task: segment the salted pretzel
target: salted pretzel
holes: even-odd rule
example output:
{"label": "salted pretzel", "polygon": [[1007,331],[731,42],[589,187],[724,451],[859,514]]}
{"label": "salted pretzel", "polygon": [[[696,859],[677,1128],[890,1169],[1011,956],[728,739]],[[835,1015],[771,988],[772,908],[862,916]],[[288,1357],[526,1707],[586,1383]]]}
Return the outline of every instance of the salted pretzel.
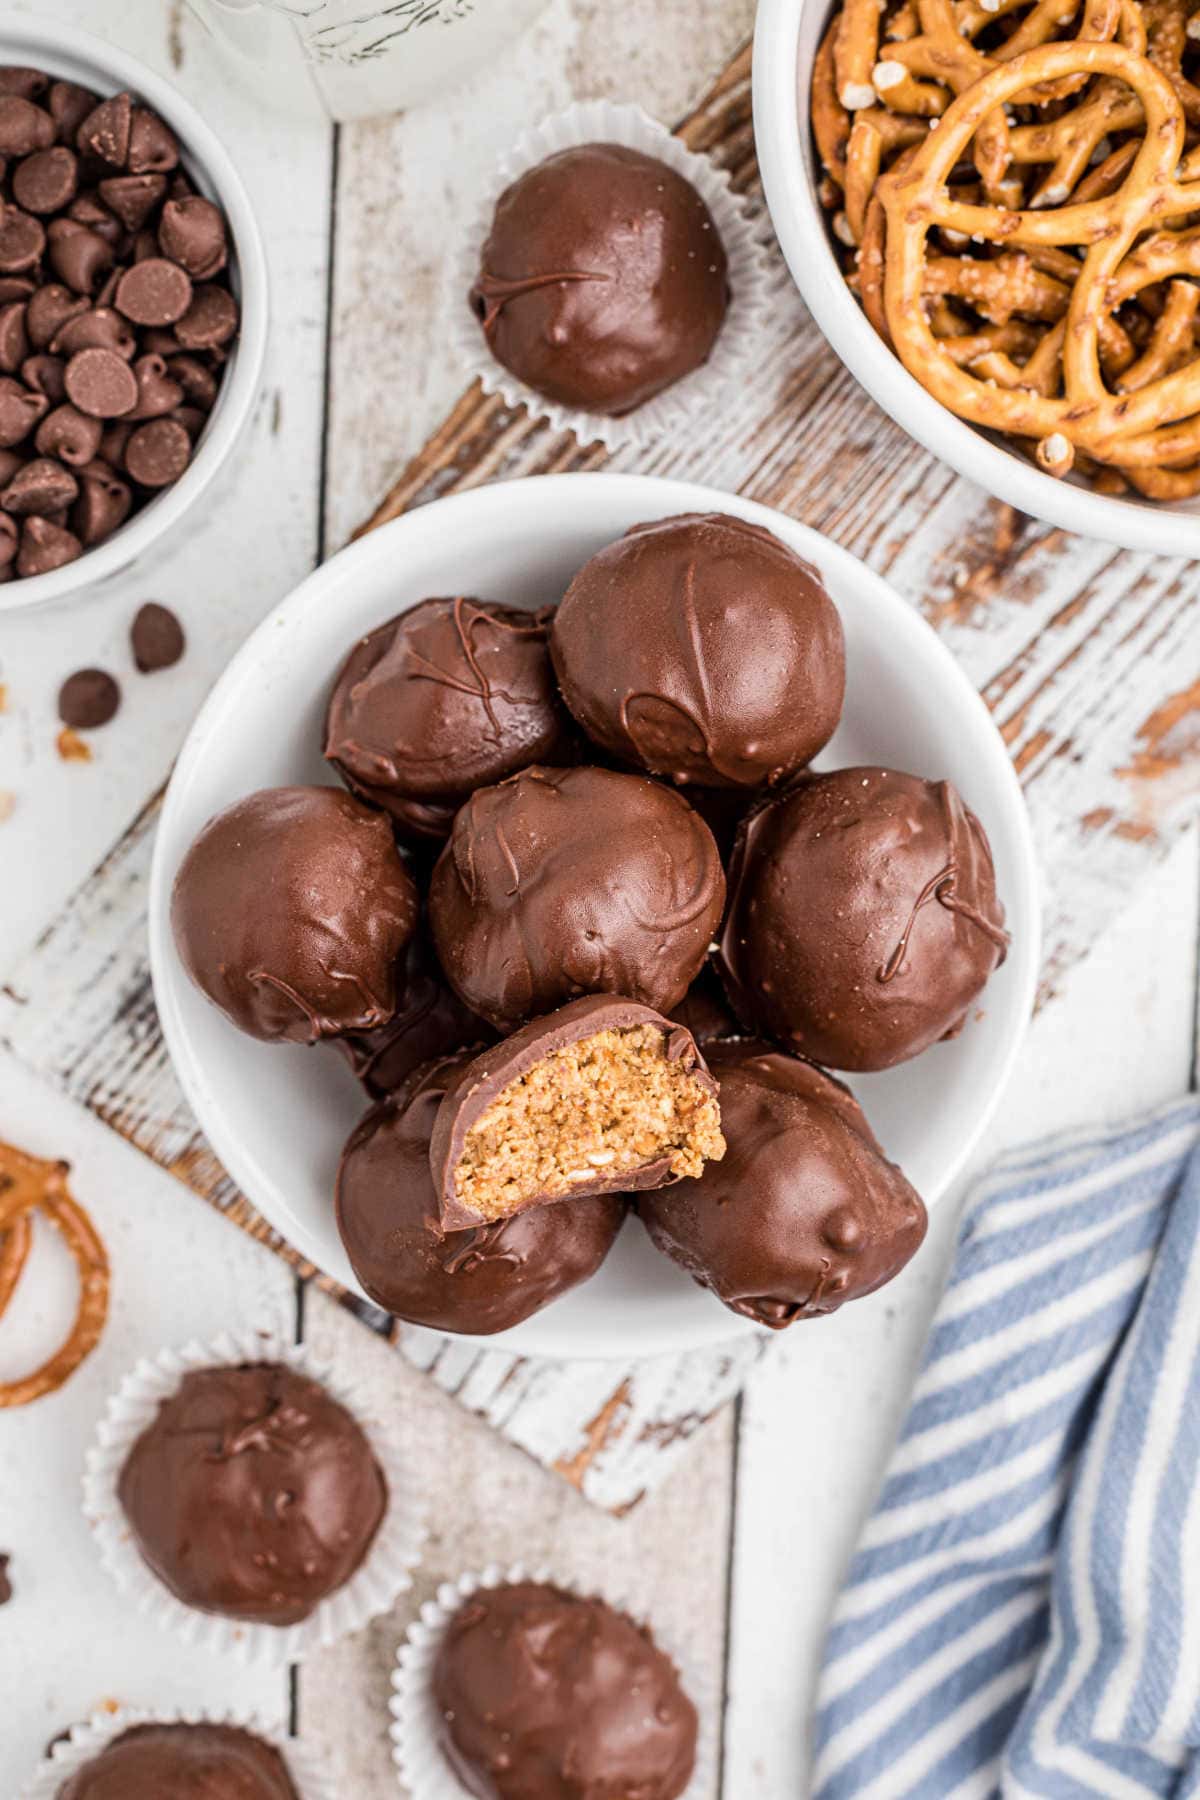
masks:
{"label": "salted pretzel", "polygon": [[109,1268],[106,1250],[83,1208],[72,1198],[67,1187],[68,1164],[40,1159],[0,1142],[0,1315],[4,1312],[21,1277],[31,1244],[33,1214],[38,1211],[60,1232],[78,1267],[79,1295],[74,1325],[62,1345],[40,1368],[15,1381],[0,1384],[0,1408],[23,1406],[60,1387],[97,1345],[108,1313]]}
{"label": "salted pretzel", "polygon": [[959,417],[1007,435],[1051,474],[1077,469],[1100,488],[1171,499],[1200,492],[1200,146],[1188,137],[1200,124],[1200,88],[1190,80],[1184,58],[1200,46],[1200,8],[1191,0],[951,0],[904,0],[889,10],[847,2],[827,33],[813,81],[814,134],[826,168],[834,236],[855,257],[846,274],[872,323],[922,385]]}

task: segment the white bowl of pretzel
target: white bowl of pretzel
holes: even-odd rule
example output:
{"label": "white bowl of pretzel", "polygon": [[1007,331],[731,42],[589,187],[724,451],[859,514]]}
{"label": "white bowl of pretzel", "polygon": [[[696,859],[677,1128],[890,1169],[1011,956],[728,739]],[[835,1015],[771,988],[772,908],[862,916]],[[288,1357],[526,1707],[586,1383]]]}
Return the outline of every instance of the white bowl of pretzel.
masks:
{"label": "white bowl of pretzel", "polygon": [[832,0],[760,0],[754,51],[754,118],[759,160],[773,223],[797,285],[836,352],[883,408],[925,447],[1002,500],[1065,529],[1145,550],[1200,556],[1200,4],[1195,0]]}

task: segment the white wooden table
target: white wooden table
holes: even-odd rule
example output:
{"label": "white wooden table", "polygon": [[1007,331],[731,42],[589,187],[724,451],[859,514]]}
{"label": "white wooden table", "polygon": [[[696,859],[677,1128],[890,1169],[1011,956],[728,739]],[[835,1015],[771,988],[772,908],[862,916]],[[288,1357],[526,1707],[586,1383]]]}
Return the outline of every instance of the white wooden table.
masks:
{"label": "white wooden table", "polygon": [[[604,1515],[465,1413],[319,1293],[300,1308],[289,1271],[10,1059],[0,1058],[0,1136],[74,1162],[77,1190],[109,1244],[115,1271],[112,1317],[100,1348],[64,1391],[18,1414],[0,1414],[0,1550],[11,1552],[15,1600],[0,1612],[0,1796],[14,1792],[49,1738],[98,1704],[253,1706],[325,1749],[344,1793],[369,1800],[396,1792],[385,1737],[389,1664],[411,1608],[445,1575],[495,1559],[541,1563],[587,1580],[619,1566],[666,1636],[689,1641],[708,1670],[723,1719],[724,1800],[791,1800],[805,1794],[807,1711],[824,1618],[903,1401],[952,1241],[957,1196],[939,1205],[924,1253],[883,1296],[790,1336],[657,1492],[623,1520]],[[172,76],[211,117],[241,165],[266,228],[276,302],[267,456],[244,458],[187,546],[84,604],[0,624],[0,790],[16,800],[0,831],[0,981],[165,775],[193,711],[237,641],[319,556],[337,547],[459,392],[462,380],[442,355],[437,305],[449,233],[513,133],[544,109],[592,94],[634,99],[668,121],[680,113],[750,30],[750,0],[663,0],[654,8],[552,0],[540,22],[484,80],[428,112],[334,132],[270,117],[236,88],[181,0],[36,0],[19,8],[71,19],[115,40]],[[385,1390],[427,1475],[435,1533],[411,1604],[289,1678],[249,1673],[184,1651],[123,1613],[96,1564],[77,1506],[82,1453],[105,1395],[136,1356],[235,1323],[295,1328]],[[1125,912],[1042,1010],[980,1165],[1006,1144],[1164,1100],[1193,1076],[1200,851],[1193,835],[1148,876]],[[42,1238],[0,1336],[0,1377],[18,1372],[56,1342],[71,1306],[71,1275],[56,1243]],[[54,750],[56,686],[73,668],[95,661],[123,677],[127,703],[86,764],[62,763]],[[189,629],[189,653],[178,669],[146,680],[133,675],[125,638],[129,617],[149,597],[174,605]]]}

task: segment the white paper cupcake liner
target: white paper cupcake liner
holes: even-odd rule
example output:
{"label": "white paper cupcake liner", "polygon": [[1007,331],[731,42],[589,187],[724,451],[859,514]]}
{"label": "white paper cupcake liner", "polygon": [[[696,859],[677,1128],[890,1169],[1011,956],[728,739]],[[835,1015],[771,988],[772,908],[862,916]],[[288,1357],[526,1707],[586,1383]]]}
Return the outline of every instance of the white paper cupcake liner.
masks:
{"label": "white paper cupcake liner", "polygon": [[237,1712],[168,1711],[119,1707],[94,1713],[86,1722],[75,1725],[66,1738],[58,1741],[19,1793],[18,1800],[55,1800],[62,1785],[110,1743],[132,1727],[144,1724],[208,1724],[237,1727],[253,1734],[281,1753],[300,1800],[339,1800],[337,1785],[312,1750],[262,1722],[256,1715]]}
{"label": "white paper cupcake liner", "polygon": [[[136,1609],[193,1647],[280,1667],[359,1630],[388,1609],[410,1585],[425,1539],[424,1508],[391,1423],[366,1396],[308,1350],[268,1333],[224,1334],[206,1346],[195,1342],[138,1363],[112,1397],[84,1464],[84,1509],[105,1567]],[[140,1556],[118,1498],[118,1479],[131,1447],[188,1370],[247,1362],[281,1363],[321,1384],[352,1413],[365,1432],[388,1485],[388,1509],[365,1559],[347,1583],[326,1598],[306,1620],[282,1627],[207,1614],[184,1604],[163,1585]]]}
{"label": "white paper cupcake liner", "polygon": [[684,1690],[697,1710],[699,1724],[694,1772],[680,1800],[698,1800],[714,1787],[718,1754],[716,1696],[693,1662],[661,1634],[628,1595],[608,1584],[584,1583],[544,1569],[532,1570],[517,1567],[505,1570],[493,1565],[479,1573],[467,1574],[440,1586],[435,1599],[425,1602],[399,1648],[393,1673],[391,1698],[393,1757],[401,1782],[417,1800],[472,1800],[455,1774],[441,1749],[439,1716],[433,1698],[432,1671],[448,1622],[473,1592],[514,1582],[548,1582],[582,1598],[598,1597],[651,1629],[656,1643],[674,1663]]}
{"label": "white paper cupcake liner", "polygon": [[[570,429],[583,445],[599,440],[610,449],[643,445],[688,426],[748,364],[767,302],[767,264],[745,201],[733,192],[727,174],[706,157],[690,151],[660,123],[634,105],[601,100],[576,104],[551,116],[523,135],[499,163],[493,182],[451,262],[452,291],[446,299],[453,351],[466,372],[512,407],[523,405],[558,429]],[[517,378],[495,358],[468,301],[500,193],[524,172],[561,150],[593,142],[615,143],[655,156],[690,181],[706,202],[726,251],[731,301],[708,362],[621,418],[558,405]]]}

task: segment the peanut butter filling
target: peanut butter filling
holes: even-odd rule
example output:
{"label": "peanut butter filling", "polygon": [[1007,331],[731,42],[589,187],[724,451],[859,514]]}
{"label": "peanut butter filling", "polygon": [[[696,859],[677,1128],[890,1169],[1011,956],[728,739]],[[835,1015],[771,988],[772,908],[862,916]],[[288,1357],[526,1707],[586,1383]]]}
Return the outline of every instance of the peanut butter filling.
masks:
{"label": "peanut butter filling", "polygon": [[666,1034],[649,1024],[623,1029],[606,1029],[556,1050],[502,1090],[468,1132],[454,1175],[461,1202],[487,1221],[505,1217],[537,1198],[565,1198],[599,1176],[628,1175],[659,1159],[667,1159],[673,1176],[699,1176],[706,1160],[718,1160],[726,1153],[716,1099],[692,1069],[666,1055]]}

